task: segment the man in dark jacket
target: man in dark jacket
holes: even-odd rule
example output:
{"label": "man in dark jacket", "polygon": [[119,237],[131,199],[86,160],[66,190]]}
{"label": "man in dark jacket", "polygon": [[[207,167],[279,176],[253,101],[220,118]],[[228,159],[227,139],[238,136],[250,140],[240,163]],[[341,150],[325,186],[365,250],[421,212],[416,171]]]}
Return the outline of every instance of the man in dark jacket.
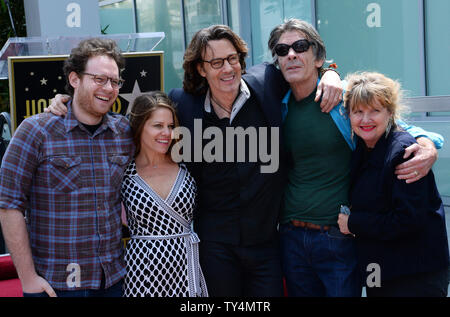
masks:
{"label": "man in dark jacket", "polygon": [[[184,56],[184,76],[183,89],[172,90],[168,95],[177,103],[180,125],[187,128],[191,137],[201,134],[202,140],[191,140],[192,156],[184,159],[195,178],[199,189],[198,207],[194,223],[200,238],[200,260],[210,295],[215,296],[283,296],[282,276],[277,235],[277,225],[284,183],[283,150],[280,133],[281,121],[281,100],[288,87],[280,72],[271,64],[257,65],[244,74],[247,48],[243,40],[226,26],[216,25],[201,30],[195,34]],[[336,104],[340,95],[340,78],[335,72],[329,72],[335,88]],[[214,142],[217,146],[212,153],[216,160],[210,160],[206,157],[212,142],[221,136],[228,142]],[[248,135],[244,147],[240,148],[228,140],[242,137],[238,131]],[[215,132],[215,139],[208,143],[205,136],[208,129]],[[268,154],[271,159],[268,163],[264,154]],[[238,159],[240,155],[246,158],[242,161]],[[222,153],[222,157],[217,157],[217,152]],[[264,172],[264,167],[268,168],[269,172]],[[254,141],[258,146],[252,147]]]}

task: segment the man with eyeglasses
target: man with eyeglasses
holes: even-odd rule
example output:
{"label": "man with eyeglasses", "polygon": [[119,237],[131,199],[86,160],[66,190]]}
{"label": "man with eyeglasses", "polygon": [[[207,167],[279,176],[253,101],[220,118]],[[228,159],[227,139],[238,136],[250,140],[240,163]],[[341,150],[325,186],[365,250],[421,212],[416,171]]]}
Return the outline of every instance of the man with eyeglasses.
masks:
{"label": "man with eyeglasses", "polygon": [[[220,160],[195,162],[195,156],[187,165],[195,179],[198,187],[198,206],[194,220],[194,226],[200,238],[200,261],[210,295],[223,297],[234,296],[284,296],[277,229],[278,218],[285,177],[283,163],[274,173],[261,173],[260,168],[264,163],[259,157],[255,163],[248,159],[252,147],[246,139],[244,150],[245,162],[234,158],[230,162],[226,156],[230,142],[223,142],[222,147],[216,150],[225,156]],[[216,25],[199,30],[193,37],[184,55],[184,74],[183,89],[174,89],[168,95],[177,103],[180,125],[187,127],[194,136],[196,118],[201,120],[203,131],[212,131],[224,135],[238,128],[256,128],[259,146],[264,143],[270,150],[271,128],[265,139],[261,131],[268,127],[278,129],[281,125],[280,102],[288,87],[280,72],[266,65],[258,65],[245,74],[246,43],[228,27],[223,25]],[[340,97],[340,77],[334,72],[329,72],[327,95]],[[279,147],[279,152],[275,153],[282,160],[283,149],[278,134],[274,141]],[[336,105],[337,98],[328,102]],[[194,141],[191,148],[195,149]]]}
{"label": "man with eyeglasses", "polygon": [[122,297],[122,280],[125,274],[121,241],[122,230],[121,221],[120,184],[124,170],[134,151],[129,124],[125,118],[108,114],[117,97],[121,85],[120,70],[124,68],[124,60],[119,48],[113,40],[103,39],[88,39],[80,43],[65,62],[66,89],[72,98],[68,105],[68,112],[64,118],[47,113],[39,114],[24,120],[16,131],[5,154],[0,175],[0,218],[5,238],[22,284],[24,296],[35,297],[51,296],[72,297]]}
{"label": "man with eyeglasses", "polygon": [[[284,195],[280,221],[280,237],[283,269],[289,296],[312,296],[316,297],[331,296],[361,296],[362,284],[359,274],[353,236],[340,234],[337,224],[339,212],[347,213],[348,195],[350,183],[350,163],[352,151],[355,147],[355,140],[352,136],[348,117],[342,103],[332,109],[329,113],[321,111],[315,98],[317,87],[320,81],[319,74],[325,61],[326,53],[325,46],[317,31],[309,23],[296,19],[290,19],[274,28],[270,35],[268,45],[274,59],[291,89],[287,93],[282,103],[284,144],[287,150],[288,172],[288,180]],[[442,136],[400,123],[409,132],[416,137],[423,147],[413,146],[407,149],[409,153],[418,151],[413,159],[400,165],[401,173],[408,182],[415,181],[427,173],[437,158],[437,153],[434,143],[439,148],[442,144]],[[420,137],[425,135],[431,139]]]}

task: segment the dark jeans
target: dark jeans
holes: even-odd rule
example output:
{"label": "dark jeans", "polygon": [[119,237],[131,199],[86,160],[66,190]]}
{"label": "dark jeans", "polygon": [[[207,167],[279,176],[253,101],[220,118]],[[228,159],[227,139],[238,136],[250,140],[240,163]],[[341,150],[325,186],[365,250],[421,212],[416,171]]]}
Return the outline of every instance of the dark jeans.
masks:
{"label": "dark jeans", "polygon": [[448,292],[449,278],[449,268],[432,272],[422,273],[396,278],[395,279],[382,282],[381,287],[371,287],[373,288],[366,287],[367,297],[446,297]]}
{"label": "dark jeans", "polygon": [[[58,297],[123,297],[123,280],[113,285],[107,289],[101,288],[97,290],[92,289],[67,291],[54,290]],[[34,294],[28,293],[23,293],[24,297],[48,297],[47,293],[43,292],[44,293],[38,293]]]}
{"label": "dark jeans", "polygon": [[283,285],[278,242],[260,245],[244,247],[209,241],[201,240],[199,252],[201,265],[210,297],[232,297],[236,296],[261,297],[278,297],[283,296]]}
{"label": "dark jeans", "polygon": [[280,225],[280,238],[283,270],[286,280],[288,296],[317,297],[361,297],[362,287],[357,262],[355,242],[353,237],[342,235],[337,227],[333,227],[328,231],[319,230],[296,227],[290,223]]}

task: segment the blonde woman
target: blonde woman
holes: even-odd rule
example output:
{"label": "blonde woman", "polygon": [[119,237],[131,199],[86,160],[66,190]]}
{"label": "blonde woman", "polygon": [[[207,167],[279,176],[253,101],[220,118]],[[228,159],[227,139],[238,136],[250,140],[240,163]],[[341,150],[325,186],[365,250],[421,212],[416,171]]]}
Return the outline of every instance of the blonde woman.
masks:
{"label": "blonde woman", "polygon": [[353,155],[352,176],[350,193],[351,215],[340,214],[338,223],[343,234],[355,234],[361,269],[366,276],[376,271],[379,275],[370,277],[372,283],[366,287],[368,296],[447,296],[449,255],[444,209],[432,171],[418,181],[408,184],[403,180],[399,180],[394,173],[395,166],[403,162],[404,149],[417,141],[409,134],[401,130],[396,124],[402,110],[400,85],[395,81],[379,73],[362,73],[348,76],[349,86],[344,98],[351,122],[352,129],[358,140],[357,147]]}

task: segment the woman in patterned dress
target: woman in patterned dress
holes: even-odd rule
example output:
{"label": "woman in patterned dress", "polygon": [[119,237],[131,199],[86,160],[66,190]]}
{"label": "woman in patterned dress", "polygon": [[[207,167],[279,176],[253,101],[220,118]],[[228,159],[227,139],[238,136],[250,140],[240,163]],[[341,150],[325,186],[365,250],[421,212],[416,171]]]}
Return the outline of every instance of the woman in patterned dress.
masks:
{"label": "woman in patterned dress", "polygon": [[174,107],[172,102],[163,92],[153,92],[136,98],[130,113],[130,122],[136,147],[135,159],[131,162],[126,171],[122,183],[121,193],[131,238],[127,244],[125,259],[127,267],[127,273],[124,286],[124,296],[187,297],[208,296],[207,290],[198,259],[198,237],[192,230],[191,222],[195,205],[196,184],[184,165],[179,165],[171,159],[170,151],[173,144],[172,137],[173,130],[178,124]]}

